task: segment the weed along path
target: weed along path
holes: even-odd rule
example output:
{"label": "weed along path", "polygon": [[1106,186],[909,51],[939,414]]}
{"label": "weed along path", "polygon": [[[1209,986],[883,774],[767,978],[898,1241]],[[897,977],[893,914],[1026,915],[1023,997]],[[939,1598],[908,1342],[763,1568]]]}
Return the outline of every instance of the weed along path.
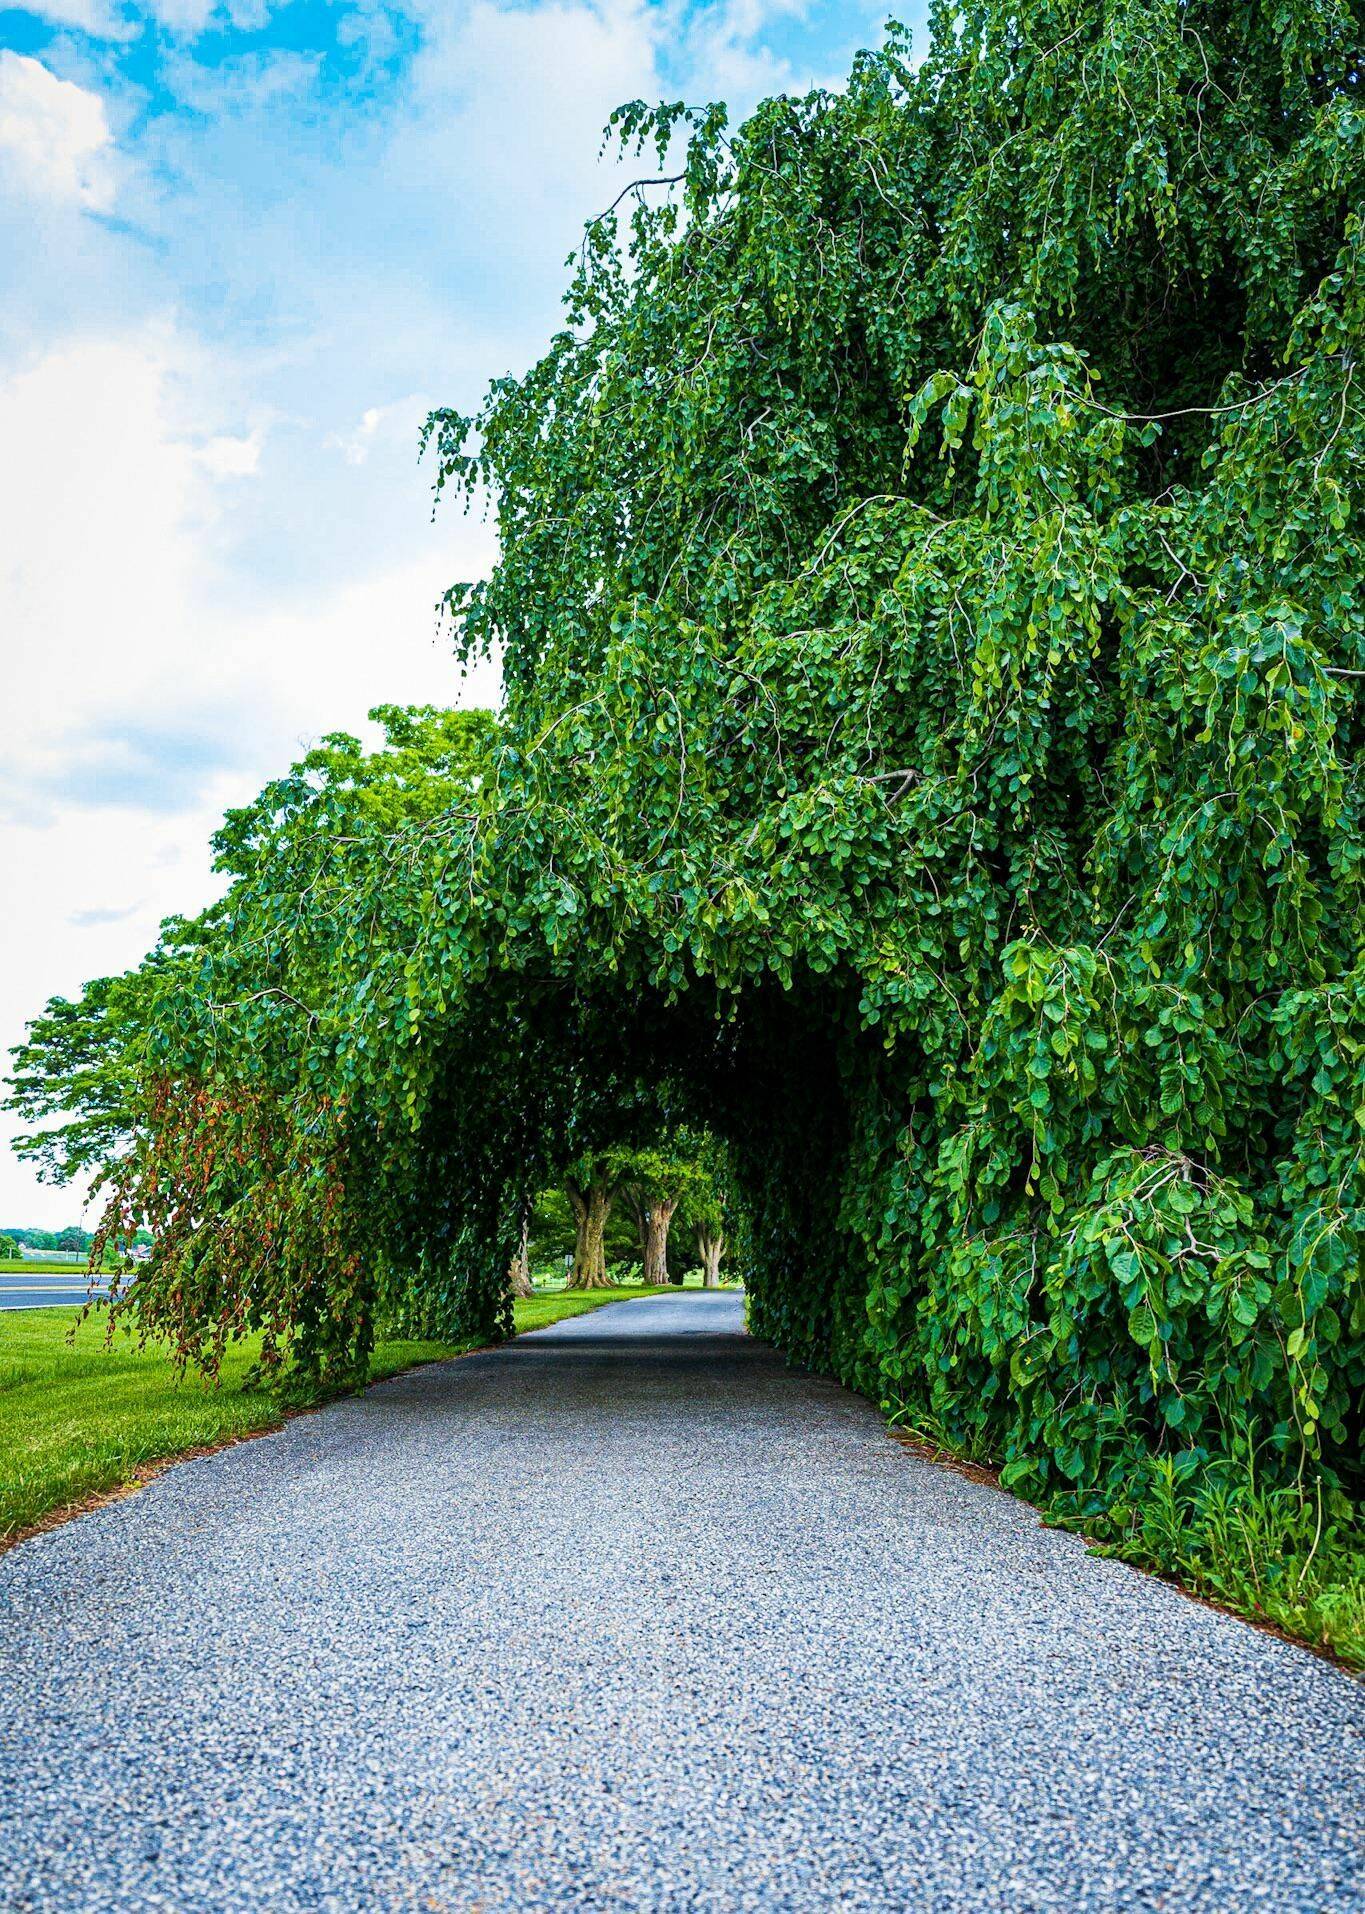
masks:
{"label": "weed along path", "polygon": [[1365,1909],[1365,1688],[1331,1667],[1045,1529],[1022,1503],[907,1454],[864,1401],[801,1374],[743,1335],[737,1297],[698,1292],[615,1305],[490,1352],[408,1373],[260,1439],[172,1469],[135,1496],[21,1544],[0,1560],[0,1907],[19,1910],[485,1910],[939,1910],[1244,1909],[1310,1914]]}

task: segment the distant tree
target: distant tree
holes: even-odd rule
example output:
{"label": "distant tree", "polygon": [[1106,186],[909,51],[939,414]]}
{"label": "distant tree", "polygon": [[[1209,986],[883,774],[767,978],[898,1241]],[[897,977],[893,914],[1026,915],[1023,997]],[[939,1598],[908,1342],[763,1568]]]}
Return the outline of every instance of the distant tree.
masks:
{"label": "distant tree", "polygon": [[7,1234],[0,1233],[0,1260],[16,1260],[19,1255],[20,1246],[14,1238]]}
{"label": "distant tree", "polygon": [[517,1247],[509,1266],[508,1277],[509,1290],[513,1298],[527,1299],[535,1293],[531,1278],[530,1263],[530,1235],[533,1206],[532,1198],[523,1197],[520,1207],[520,1231]]}
{"label": "distant tree", "polygon": [[575,1236],[574,1218],[566,1195],[562,1187],[552,1184],[537,1195],[532,1207],[528,1246],[528,1257],[533,1271],[556,1265],[562,1274],[565,1258],[571,1259]]}
{"label": "distant tree", "polygon": [[606,1230],[620,1178],[619,1160],[609,1152],[587,1152],[568,1166],[563,1185],[575,1223],[575,1245],[568,1287],[576,1289],[590,1289],[610,1286],[605,1250]]}
{"label": "distant tree", "polygon": [[704,1288],[719,1287],[719,1267],[726,1248],[726,1210],[732,1206],[732,1179],[728,1154],[722,1144],[708,1134],[696,1146],[695,1173],[685,1193],[681,1221],[694,1237]]}
{"label": "distant tree", "polygon": [[[236,982],[261,1014],[302,1011],[298,993],[312,978],[284,972],[268,942],[248,953],[259,974],[238,954],[226,961],[240,896],[266,869],[283,890],[292,882],[300,924],[319,914],[328,882],[345,882],[335,867],[349,855],[384,843],[403,826],[433,822],[479,785],[497,725],[487,711],[381,705],[368,714],[385,732],[385,745],[374,751],[348,733],[331,733],[250,803],[228,811],[213,841],[215,869],[233,880],[225,896],[196,919],[166,919],[156,948],[134,970],[89,982],[77,999],[52,998],[15,1049],[4,1104],[34,1126],[14,1143],[15,1152],[36,1162],[40,1179],[60,1183],[93,1171],[97,1180],[134,1142],[139,1085],[144,1086],[145,1045],[160,1001],[191,973],[204,976],[218,956],[217,989]],[[35,1247],[57,1247],[51,1232],[20,1232]],[[281,922],[276,936],[283,940],[291,925]]]}
{"label": "distant tree", "polygon": [[[219,1299],[183,1341],[182,1353],[212,1365],[235,1326],[269,1327],[256,1308],[261,1288],[283,1278],[307,1288],[320,1262],[340,1266],[328,1203],[311,1201],[298,1212],[311,1245],[294,1262],[282,1257],[260,1228],[261,1192],[282,1172],[289,1120],[252,1082],[229,1076],[210,1089],[217,1050],[229,1025],[248,1020],[282,1059],[315,1027],[308,1000],[317,985],[321,928],[360,870],[385,872],[403,831],[434,838],[479,788],[497,726],[490,712],[385,705],[369,713],[386,735],[377,751],[347,733],[330,734],[248,804],[228,811],[213,841],[215,868],[231,880],[224,896],[197,919],[168,919],[155,949],[133,971],[89,982],[77,999],[51,999],[16,1049],[4,1103],[29,1125],[13,1144],[51,1182],[92,1174],[96,1190],[118,1168],[128,1173],[153,1133],[163,1135],[210,1201],[211,1226],[199,1204],[161,1203],[154,1191],[170,1189],[155,1173],[141,1187],[141,1198],[111,1204],[102,1223],[101,1254],[156,1238],[133,1304],[143,1322],[171,1329],[191,1291]],[[149,1044],[163,999],[184,1001],[202,989],[202,1012],[173,1071]],[[326,1360],[348,1374],[372,1334],[373,1310],[348,1327]],[[305,1124],[291,1164],[323,1188],[332,1172]],[[253,935],[238,938],[246,895],[267,898],[271,921]],[[374,1250],[347,1253],[348,1270],[381,1260]],[[226,1299],[216,1282],[230,1260],[236,1268]],[[233,1124],[244,1125],[250,1139],[224,1140]]]}
{"label": "distant tree", "polygon": [[643,1279],[647,1285],[661,1286],[669,1281],[668,1251],[671,1222],[679,1203],[701,1176],[694,1154],[685,1140],[675,1146],[619,1152],[615,1160],[618,1188],[636,1223],[640,1243]]}

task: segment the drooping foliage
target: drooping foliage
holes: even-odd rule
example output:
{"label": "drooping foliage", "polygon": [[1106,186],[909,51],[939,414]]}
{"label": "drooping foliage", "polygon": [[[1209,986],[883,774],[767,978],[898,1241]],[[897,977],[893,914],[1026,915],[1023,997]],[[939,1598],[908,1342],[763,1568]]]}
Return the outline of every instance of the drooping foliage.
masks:
{"label": "drooping foliage", "polygon": [[[678,199],[638,196],[624,249],[610,221],[590,227],[561,337],[525,380],[495,387],[470,443],[463,419],[436,420],[442,480],[495,492],[504,556],[492,579],[452,599],[467,642],[503,647],[510,695],[500,802],[542,832],[516,891],[543,947],[582,974],[585,943],[629,990],[717,995],[746,1043],[832,1053],[771,1059],[766,1124],[735,1126],[769,1229],[752,1278],[758,1326],[1048,1491],[1108,1496],[1154,1448],[1198,1462],[1259,1441],[1295,1467],[1305,1448],[1347,1466],[1359,1447],[1365,1328],[1361,1277],[1361,848],[1363,145],[1360,12],[1340,5],[1143,5],[942,9],[927,63],[912,71],[899,39],[857,65],[846,94],[767,102],[736,135],[715,112],[693,120]],[[629,108],[623,134],[664,148],[681,115]],[[793,1100],[786,1081],[808,1071],[826,1084]]]}
{"label": "drooping foliage", "polygon": [[262,1329],[268,1369],[291,1348],[306,1380],[344,1377],[363,1367],[381,1312],[406,1329],[439,1312],[447,1279],[439,1240],[389,1264],[366,1221],[364,1177],[383,1174],[379,1148],[347,1150],[344,1106],[327,1076],[333,1028],[318,1010],[339,968],[363,974],[369,928],[357,900],[395,880],[396,869],[459,826],[475,799],[496,728],[489,714],[384,706],[369,714],[384,729],[384,748],[369,752],[349,734],[329,735],[249,804],[229,812],[214,840],[215,868],[228,879],[223,896],[196,920],[168,919],[159,944],[139,968],[123,976],[93,980],[77,1000],[53,999],[14,1055],[9,1103],[35,1126],[17,1145],[54,1181],[92,1172],[112,1197],[91,1253],[92,1265],[150,1224],[156,1253],[138,1272],[133,1302],[145,1333],[168,1332],[178,1352],[214,1370],[230,1337]]}
{"label": "drooping foliage", "polygon": [[[835,92],[766,102],[738,129],[718,110],[623,108],[616,131],[677,187],[640,190],[586,229],[561,332],[529,374],[496,383],[476,420],[438,413],[428,430],[440,488],[495,498],[502,556],[490,578],[449,596],[460,645],[501,653],[507,690],[497,744],[467,801],[377,850],[319,846],[315,879],[272,865],[244,876],[228,951],[157,1016],[155,1055],[175,1097],[224,1096],[225,1139],[279,1125],[280,1147],[248,1145],[255,1209],[294,1231],[302,1163],[325,1185],[339,1245],[364,1236],[476,1326],[495,1321],[519,1193],[562,1154],[610,1144],[610,1110],[648,1085],[726,1138],[742,1199],[753,1326],[1066,1509],[1117,1508],[1157,1458],[1180,1475],[1228,1465],[1346,1482],[1358,1467],[1365,1368],[1361,743],[1365,668],[1365,126],[1362,9],[1351,0],[983,0],[939,9],[919,66],[898,31]],[[367,1277],[300,1238],[316,1294],[280,1307],[300,1356],[349,1340]],[[147,1150],[122,1177],[130,1215],[193,1173],[153,1110]],[[288,997],[260,993],[271,963],[288,967]]]}

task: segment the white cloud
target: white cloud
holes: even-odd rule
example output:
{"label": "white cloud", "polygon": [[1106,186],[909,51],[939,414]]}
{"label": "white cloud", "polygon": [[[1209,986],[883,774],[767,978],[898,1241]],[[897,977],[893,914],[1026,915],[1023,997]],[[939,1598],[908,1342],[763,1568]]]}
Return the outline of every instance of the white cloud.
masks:
{"label": "white cloud", "polygon": [[141,0],[140,8],[131,0],[128,12],[110,0],[26,0],[24,10],[60,26],[70,27],[101,40],[128,40],[141,34],[147,15],[179,40],[200,36],[215,14],[226,15],[226,23],[239,30],[257,32],[267,23],[274,0],[222,0],[221,10],[218,0]]}
{"label": "white cloud", "polygon": [[448,181],[464,245],[474,244],[496,263],[527,242],[542,252],[558,278],[566,246],[575,240],[586,218],[605,207],[614,192],[615,168],[598,160],[602,129],[612,109],[629,98],[656,96],[661,87],[657,59],[660,25],[656,10],[641,0],[557,0],[531,8],[507,9],[479,0],[455,24],[438,8],[428,24],[428,39],[414,66],[414,114],[395,139],[389,162],[393,173],[439,185]]}
{"label": "white cloud", "polygon": [[222,435],[213,437],[195,451],[195,459],[212,476],[221,478],[250,476],[258,471],[260,459],[260,434],[255,432],[245,437]]}
{"label": "white cloud", "polygon": [[174,34],[191,37],[202,32],[214,10],[214,0],[148,0],[149,9],[163,26]]}
{"label": "white cloud", "polygon": [[[452,577],[478,575],[492,558],[492,532],[455,518],[435,530],[415,511],[415,544],[394,554],[382,529],[339,584],[319,575],[308,596],[273,594],[253,612],[231,588],[230,525],[244,495],[238,476],[253,470],[258,434],[229,430],[241,370],[163,323],[124,336],[73,341],[0,384],[0,525],[0,630],[5,634],[3,700],[8,719],[0,782],[0,891],[32,933],[10,943],[0,974],[0,1059],[49,996],[138,961],[167,913],[199,909],[213,893],[207,841],[226,804],[241,802],[324,730],[364,728],[364,712],[377,701],[495,702],[497,674],[486,670],[464,687],[434,622],[434,602]],[[41,1189],[3,1145],[14,1124],[0,1120],[0,1214],[14,1224],[73,1221],[79,1197]]]}
{"label": "white cloud", "polygon": [[217,117],[229,113],[241,114],[303,100],[316,82],[323,63],[320,54],[282,50],[246,54],[206,64],[183,52],[167,59],[162,68],[163,82],[180,104],[206,116]]}
{"label": "white cloud", "polygon": [[138,31],[137,26],[106,0],[30,0],[25,10],[56,25],[70,27],[96,38],[109,39],[122,39],[130,37]]}
{"label": "white cloud", "polygon": [[72,913],[67,920],[73,927],[81,929],[99,928],[123,921],[136,914],[140,907],[140,900],[130,905],[100,907],[79,910]]}
{"label": "white cloud", "polygon": [[25,191],[46,201],[74,203],[90,211],[110,211],[115,194],[113,138],[100,95],[54,75],[39,60],[0,49],[0,162]]}
{"label": "white cloud", "polygon": [[236,368],[163,323],[122,338],[83,340],[49,354],[0,387],[0,524],[0,627],[8,636],[7,705],[42,720],[18,725],[0,764],[0,795],[12,815],[38,822],[64,794],[85,804],[99,799],[173,813],[192,807],[200,784],[222,772],[264,773],[304,734],[362,719],[368,702],[458,695],[459,681],[447,653],[433,642],[435,601],[451,577],[483,569],[492,557],[492,530],[453,517],[434,531],[414,512],[415,542],[396,554],[381,532],[335,586],[320,574],[304,591],[271,593],[255,605],[232,584],[232,526],[244,493],[234,481],[258,471],[260,435],[214,430],[221,407],[231,406]]}
{"label": "white cloud", "polygon": [[685,40],[686,57],[691,77],[706,97],[725,99],[735,120],[742,117],[761,97],[777,92],[797,90],[799,83],[788,61],[758,42],[780,17],[802,17],[807,10],[802,0],[721,0],[693,16]]}
{"label": "white cloud", "polygon": [[156,328],[132,340],[87,340],[49,354],[0,388],[0,440],[9,450],[0,468],[0,517],[11,530],[0,552],[0,622],[11,639],[12,708],[41,715],[7,757],[14,786],[44,785],[49,752],[60,765],[62,732],[89,715],[152,692],[174,654],[193,587],[194,528],[212,504],[209,483],[196,469],[192,446],[172,419],[170,335]]}
{"label": "white cloud", "polygon": [[368,458],[377,432],[386,415],[394,408],[371,407],[366,409],[355,429],[351,433],[330,435],[328,444],[340,450],[347,464],[354,466],[363,465]]}
{"label": "white cloud", "polygon": [[430,408],[430,401],[419,394],[410,394],[386,404],[366,407],[353,429],[329,434],[325,442],[328,448],[340,452],[346,466],[364,467],[375,453],[391,458],[395,451],[404,463],[412,464],[415,459],[420,430]]}

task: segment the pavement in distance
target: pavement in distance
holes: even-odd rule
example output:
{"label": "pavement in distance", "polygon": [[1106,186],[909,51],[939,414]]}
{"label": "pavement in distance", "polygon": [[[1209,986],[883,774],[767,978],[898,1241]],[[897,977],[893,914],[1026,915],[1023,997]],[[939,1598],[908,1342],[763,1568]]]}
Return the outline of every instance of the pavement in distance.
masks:
{"label": "pavement in distance", "polygon": [[[0,1272],[0,1310],[83,1305],[90,1296],[89,1278],[82,1269],[71,1274],[63,1272],[27,1274],[21,1271]],[[108,1280],[100,1279],[94,1292],[97,1296],[108,1294]]]}
{"label": "pavement in distance", "polygon": [[488,1352],[408,1373],[258,1440],[174,1467],[145,1489],[0,1556],[0,1906],[14,1910],[335,1911],[732,1910],[1231,1911],[1332,1914],[1365,1910],[1365,1687],[1323,1662],[1046,1529],[1026,1504],[906,1452],[863,1399],[796,1370],[743,1332],[741,1298],[693,1291],[621,1303]]}

